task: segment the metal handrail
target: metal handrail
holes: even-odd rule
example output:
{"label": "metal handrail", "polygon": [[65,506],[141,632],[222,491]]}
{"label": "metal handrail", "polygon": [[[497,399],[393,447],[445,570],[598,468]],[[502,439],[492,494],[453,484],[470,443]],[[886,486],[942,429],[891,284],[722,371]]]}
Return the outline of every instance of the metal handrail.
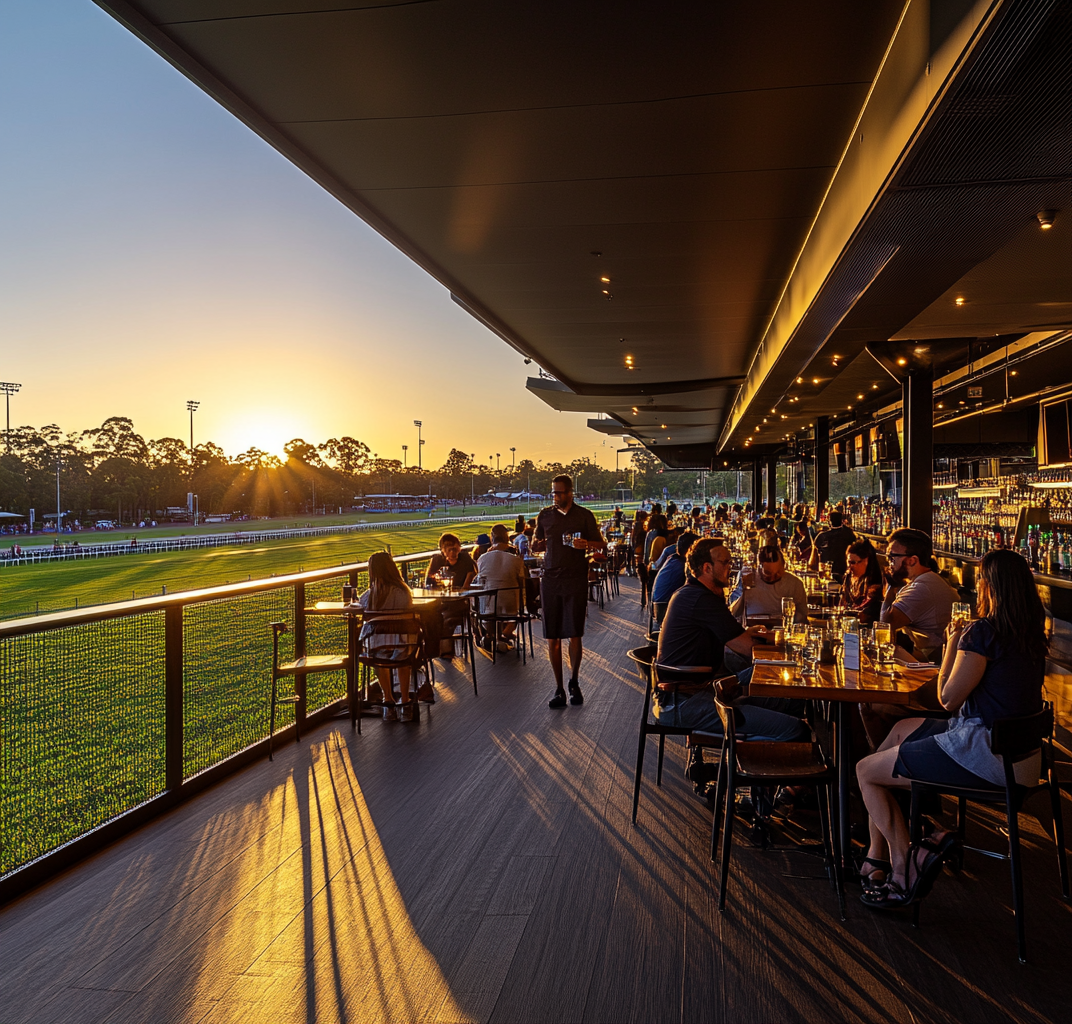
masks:
{"label": "metal handrail", "polygon": [[[274,589],[281,589],[301,584],[318,582],[335,577],[368,570],[366,561],[301,572],[182,592],[44,614],[32,617],[0,621],[0,639],[31,634],[88,623],[109,620],[179,606],[183,606]],[[393,557],[397,565],[425,560],[437,554],[437,550]]]}

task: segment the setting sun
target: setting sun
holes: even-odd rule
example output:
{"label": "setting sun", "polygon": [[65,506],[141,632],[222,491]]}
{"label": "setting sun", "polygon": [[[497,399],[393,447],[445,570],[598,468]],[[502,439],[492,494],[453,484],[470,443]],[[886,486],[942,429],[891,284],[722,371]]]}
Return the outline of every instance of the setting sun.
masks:
{"label": "setting sun", "polygon": [[[316,436],[309,423],[299,416],[283,410],[257,408],[239,412],[235,411],[222,420],[212,432],[212,440],[230,454],[238,454],[254,447],[285,461],[284,445],[293,438],[302,437],[314,444],[324,439]],[[195,444],[199,443],[196,419],[195,420]]]}

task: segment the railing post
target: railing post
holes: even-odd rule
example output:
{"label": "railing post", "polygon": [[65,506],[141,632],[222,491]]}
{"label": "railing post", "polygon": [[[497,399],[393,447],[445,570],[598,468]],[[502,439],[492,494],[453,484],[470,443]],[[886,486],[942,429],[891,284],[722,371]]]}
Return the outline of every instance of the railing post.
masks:
{"label": "railing post", "polygon": [[[305,602],[305,583],[296,583],[294,589],[294,657],[297,659],[306,655],[306,624],[304,612]],[[305,673],[298,673],[295,679],[298,701],[295,707],[296,726],[299,733],[304,732],[307,707],[306,686],[306,677]]]}
{"label": "railing post", "polygon": [[184,744],[183,605],[178,604],[165,608],[165,785],[167,790],[176,791],[182,786],[184,778]]}

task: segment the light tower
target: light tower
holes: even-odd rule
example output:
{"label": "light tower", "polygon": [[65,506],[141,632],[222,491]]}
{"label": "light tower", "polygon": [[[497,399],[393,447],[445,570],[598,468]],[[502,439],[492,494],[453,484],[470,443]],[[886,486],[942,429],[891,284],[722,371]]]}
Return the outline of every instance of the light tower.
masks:
{"label": "light tower", "polygon": [[190,450],[191,468],[193,467],[194,451],[194,443],[193,422],[194,412],[198,409],[200,402],[193,400],[188,400],[186,405],[190,415]]}
{"label": "light tower", "polygon": [[423,423],[419,420],[414,420],[413,422],[418,431],[418,468],[422,469],[423,465],[422,454],[422,447],[424,442],[421,438],[421,430]]}
{"label": "light tower", "polygon": [[21,388],[21,383],[5,382],[0,382],[0,389],[5,393],[6,399],[6,431],[5,438],[6,450],[10,453],[10,396],[18,392]]}

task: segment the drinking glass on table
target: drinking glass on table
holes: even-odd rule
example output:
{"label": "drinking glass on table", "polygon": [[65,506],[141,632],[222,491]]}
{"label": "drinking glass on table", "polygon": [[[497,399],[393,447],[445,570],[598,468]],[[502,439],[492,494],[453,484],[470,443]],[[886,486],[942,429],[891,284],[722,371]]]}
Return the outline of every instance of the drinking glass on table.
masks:
{"label": "drinking glass on table", "polygon": [[794,622],[796,611],[796,601],[791,597],[783,597],[781,600],[781,606],[783,626],[787,631]]}
{"label": "drinking glass on table", "polygon": [[573,547],[573,541],[574,533],[565,533],[565,531],[562,535],[562,543],[564,547]]}
{"label": "drinking glass on table", "polygon": [[808,676],[814,676],[818,674],[822,647],[822,634],[820,630],[814,629],[808,629],[806,633],[806,640],[803,650],[803,675]]}

